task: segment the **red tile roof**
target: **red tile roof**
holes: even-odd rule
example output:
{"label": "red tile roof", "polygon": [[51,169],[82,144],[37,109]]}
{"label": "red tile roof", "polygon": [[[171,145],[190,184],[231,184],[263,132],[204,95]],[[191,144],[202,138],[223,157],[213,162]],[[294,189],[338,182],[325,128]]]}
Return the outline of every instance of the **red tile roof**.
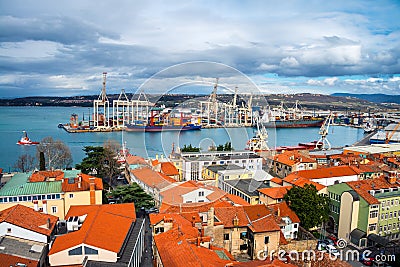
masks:
{"label": "red tile roof", "polygon": [[[18,204],[0,212],[0,222],[6,222],[26,229],[35,232],[48,236],[50,236],[58,220],[58,217],[52,215],[46,214],[41,213],[23,205]],[[48,219],[50,219],[50,227],[48,230],[47,225]]]}
{"label": "red tile roof", "polygon": [[40,182],[54,180],[62,180],[64,177],[64,172],[60,170],[56,170],[58,171],[37,171],[33,172],[29,178],[29,182]]}
{"label": "red tile roof", "polygon": [[352,166],[335,166],[333,167],[328,167],[311,170],[305,170],[297,171],[289,175],[293,174],[309,179],[328,178],[331,177],[348,176],[357,175],[361,173],[358,169]]}
{"label": "red tile roof", "polygon": [[196,222],[201,222],[200,218],[197,216],[193,215],[191,216],[195,216],[195,219],[189,220],[180,214],[173,213],[171,214],[160,213],[158,214],[150,214],[150,222],[152,225],[156,225],[162,221],[169,221],[173,223],[173,228],[177,228],[179,225],[179,230],[183,232],[188,237],[193,238],[193,237],[197,238],[199,233],[197,229],[194,227],[193,223]]}
{"label": "red tile roof", "polygon": [[28,267],[37,267],[39,262],[34,260],[24,258],[12,255],[11,255],[0,253],[0,260],[1,266],[7,267],[10,266],[18,266],[17,263],[24,264]]}
{"label": "red tile roof", "polygon": [[291,151],[286,151],[282,153],[275,156],[274,157],[274,161],[281,163],[288,166],[292,166],[298,163],[316,163],[316,160],[305,155],[295,150]]}
{"label": "red tile roof", "polygon": [[300,223],[300,220],[297,215],[294,211],[290,209],[286,202],[282,202],[280,203],[274,204],[267,206],[274,210],[274,212],[278,213],[278,209],[279,209],[280,217],[289,217],[292,222],[295,223]]}
{"label": "red tile roof", "polygon": [[225,196],[225,200],[233,202],[236,205],[248,205],[249,203],[245,200],[239,196],[238,196],[231,194],[226,194]]}
{"label": "red tile roof", "polygon": [[292,188],[292,186],[281,186],[283,187],[278,187],[266,188],[258,189],[259,192],[273,199],[282,199],[286,194],[288,190]]}
{"label": "red tile roof", "polygon": [[124,204],[100,205],[92,205],[72,206],[66,215],[66,219],[72,216],[81,216],[87,214],[82,226],[79,230],[57,237],[49,253],[51,255],[56,253],[84,243],[85,244],[100,248],[117,253],[121,250],[122,246],[132,224],[136,221],[135,208],[133,203],[126,203]]}
{"label": "red tile roof", "polygon": [[174,205],[163,203],[162,203],[160,208],[160,212],[167,213],[188,212],[204,212],[208,211],[211,207],[230,207],[234,205],[230,202],[223,199],[225,198],[222,198],[212,202],[194,203],[186,203],[178,205]]}
{"label": "red tile roof", "polygon": [[[216,252],[211,249],[205,248],[192,243],[187,240],[187,236],[178,229],[173,229],[171,230],[153,237],[162,262],[164,266],[178,266],[176,267],[184,266],[188,267],[209,266],[224,266],[227,264],[232,262],[232,260],[221,259]],[[230,254],[225,250],[223,250],[228,257]]]}
{"label": "red tile roof", "polygon": [[91,181],[93,182],[95,187],[93,188],[96,190],[103,190],[103,183],[101,178],[99,178],[85,174],[81,173],[75,178],[74,179],[73,183],[70,183],[71,180],[67,178],[63,179],[62,187],[62,191],[65,192],[90,191],[90,185]]}
{"label": "red tile roof", "polygon": [[161,170],[165,175],[170,176],[179,175],[179,173],[177,169],[173,163],[169,162],[162,162],[161,165]]}
{"label": "red tile roof", "polygon": [[176,186],[169,188],[166,190],[161,192],[160,194],[162,197],[162,202],[171,205],[176,205],[183,204],[183,198],[182,196],[196,190],[204,189],[214,191],[205,197],[210,201],[215,201],[225,196],[226,192],[216,187],[210,186],[206,186],[203,184],[193,181],[188,181],[180,184],[176,182]]}
{"label": "red tile roof", "polygon": [[234,226],[234,219],[237,218],[239,227],[244,227],[248,226],[253,232],[259,232],[280,231],[280,228],[276,222],[274,216],[270,210],[266,206],[262,204],[256,205],[241,206],[227,207],[216,207],[214,211],[215,212],[215,216],[218,220],[223,223],[225,227],[229,228]]}
{"label": "red tile roof", "polygon": [[283,180],[279,178],[275,177],[273,177],[270,181],[277,184],[282,185],[283,184]]}
{"label": "red tile roof", "polygon": [[126,162],[130,165],[134,164],[138,164],[147,165],[147,163],[144,158],[138,156],[132,155],[128,155],[126,158]]}
{"label": "red tile roof", "polygon": [[161,189],[167,186],[176,181],[171,178],[166,176],[147,167],[144,167],[139,169],[131,170],[131,173],[139,180],[140,180],[148,186],[151,187],[155,187],[159,189]]}
{"label": "red tile roof", "polygon": [[297,174],[293,173],[284,178],[284,181],[293,185],[295,185],[299,187],[303,187],[307,184],[310,184],[315,186],[317,190],[318,191],[319,191],[327,187],[318,183],[303,177],[302,177]]}
{"label": "red tile roof", "polygon": [[357,181],[347,182],[346,184],[350,187],[356,192],[370,204],[378,204],[380,203],[378,199],[377,199],[368,192],[370,190],[374,190],[385,189],[393,187],[398,187],[400,183],[399,179],[397,180],[397,184],[394,185],[389,183],[382,175],[381,177],[374,179],[370,179]]}

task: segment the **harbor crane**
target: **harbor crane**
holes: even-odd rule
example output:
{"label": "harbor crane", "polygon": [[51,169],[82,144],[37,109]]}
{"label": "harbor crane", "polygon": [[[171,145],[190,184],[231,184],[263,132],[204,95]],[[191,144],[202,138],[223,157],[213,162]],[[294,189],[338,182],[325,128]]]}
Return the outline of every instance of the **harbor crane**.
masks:
{"label": "harbor crane", "polygon": [[399,128],[400,126],[400,122],[398,122],[391,131],[390,133],[388,132],[386,133],[385,144],[388,144],[393,136]]}
{"label": "harbor crane", "polygon": [[333,116],[332,112],[330,112],[329,116],[326,118],[319,131],[320,138],[316,144],[316,149],[326,150],[330,150],[331,149],[331,145],[327,138],[327,137]]}

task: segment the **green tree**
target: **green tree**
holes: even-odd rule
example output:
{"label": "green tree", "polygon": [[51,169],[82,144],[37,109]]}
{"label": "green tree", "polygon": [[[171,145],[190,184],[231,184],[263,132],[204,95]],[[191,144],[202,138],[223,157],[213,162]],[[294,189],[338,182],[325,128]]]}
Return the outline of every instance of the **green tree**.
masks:
{"label": "green tree", "polygon": [[130,184],[132,185],[123,186],[119,186],[113,190],[108,194],[107,195],[108,197],[112,197],[118,200],[122,203],[134,203],[136,209],[139,209],[143,207],[145,208],[149,208],[154,207],[154,201],[152,197],[146,193],[144,191],[138,184],[134,183]]}
{"label": "green tree", "polygon": [[99,146],[86,146],[82,149],[86,152],[86,156],[80,164],[76,164],[76,168],[82,171],[83,173],[88,174],[96,175],[98,177],[105,179],[105,178],[109,179],[108,182],[110,182],[113,177],[120,172],[120,165],[117,161],[116,153],[106,148]]}
{"label": "green tree", "polygon": [[308,230],[312,228],[320,225],[328,220],[329,212],[329,205],[330,201],[328,197],[322,194],[318,194],[317,188],[313,185],[306,184],[303,188],[295,186],[290,189],[285,196],[284,199],[288,204],[291,209],[297,214],[300,220],[303,227]]}
{"label": "green tree", "polygon": [[184,145],[184,147],[180,150],[183,152],[200,152],[200,148],[192,146],[190,143],[189,146]]}
{"label": "green tree", "polygon": [[231,143],[232,142],[226,142],[225,145],[218,145],[216,150],[219,151],[229,151],[233,150]]}

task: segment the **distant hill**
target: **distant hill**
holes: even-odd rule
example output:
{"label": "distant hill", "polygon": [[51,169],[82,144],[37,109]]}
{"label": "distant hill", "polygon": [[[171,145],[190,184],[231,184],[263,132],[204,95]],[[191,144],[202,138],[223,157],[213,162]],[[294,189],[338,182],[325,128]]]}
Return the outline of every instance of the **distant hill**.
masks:
{"label": "distant hill", "polygon": [[347,97],[351,97],[365,100],[376,103],[395,103],[400,104],[400,95],[396,95],[376,94],[359,94],[339,93],[335,93],[331,95],[334,96]]}

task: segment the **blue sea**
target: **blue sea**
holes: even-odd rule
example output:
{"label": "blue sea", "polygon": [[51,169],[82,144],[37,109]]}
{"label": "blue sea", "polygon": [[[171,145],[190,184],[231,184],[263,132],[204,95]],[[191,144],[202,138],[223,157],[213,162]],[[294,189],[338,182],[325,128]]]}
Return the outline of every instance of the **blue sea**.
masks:
{"label": "blue sea", "polygon": [[[131,154],[135,154],[146,158],[153,157],[157,154],[169,155],[173,142],[177,148],[189,144],[193,146],[200,147],[205,150],[211,145],[220,145],[230,141],[236,151],[245,148],[247,140],[253,136],[254,132],[253,128],[231,128],[203,129],[199,131],[175,132],[144,133],[140,132],[113,132],[91,133],[68,133],[64,130],[57,127],[59,123],[64,123],[68,122],[72,113],[78,114],[80,121],[84,115],[86,120],[91,109],[84,107],[0,107],[0,167],[7,171],[13,171],[15,163],[20,155],[27,154],[36,155],[36,146],[21,146],[16,144],[22,135],[22,131],[27,131],[29,138],[33,141],[39,141],[45,137],[49,136],[62,141],[70,148],[73,158],[74,165],[80,162],[85,155],[82,149],[86,146],[101,146],[105,141],[112,139],[120,142],[125,141]],[[284,145],[296,145],[300,142],[308,142],[319,139],[318,128],[293,128],[291,129],[268,129],[269,137],[268,144],[271,148]],[[350,145],[363,138],[363,129],[341,126],[332,126],[329,131],[328,139],[334,147]]]}

